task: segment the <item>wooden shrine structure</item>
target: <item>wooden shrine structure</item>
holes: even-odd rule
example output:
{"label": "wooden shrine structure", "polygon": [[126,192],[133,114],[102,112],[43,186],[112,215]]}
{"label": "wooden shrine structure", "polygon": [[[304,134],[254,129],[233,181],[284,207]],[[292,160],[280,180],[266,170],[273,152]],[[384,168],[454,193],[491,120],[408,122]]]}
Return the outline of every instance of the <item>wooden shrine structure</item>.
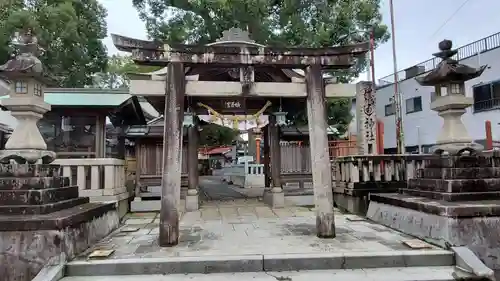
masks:
{"label": "wooden shrine structure", "polygon": [[[356,85],[336,84],[323,78],[323,70],[350,69],[356,62],[356,58],[365,54],[369,48],[369,42],[346,46],[318,48],[278,48],[261,45],[251,40],[248,33],[239,29],[232,29],[223,33],[223,37],[215,42],[207,45],[169,45],[154,41],[144,41],[116,35],[112,36],[115,46],[121,51],[131,52],[135,63],[144,65],[166,66],[165,79],[144,80],[130,87],[132,94],[143,96],[164,115],[164,135],[162,193],[159,244],[163,246],[177,245],[179,236],[179,210],[181,183],[181,152],[183,117],[184,113],[205,114],[211,110],[219,114],[268,114],[270,120],[266,130],[268,136],[265,166],[272,177],[267,196],[274,207],[284,206],[284,198],[280,180],[278,121],[276,113],[282,111],[291,112],[306,105],[309,125],[311,160],[315,168],[313,172],[313,185],[317,215],[317,236],[322,237],[335,237],[335,228],[332,193],[332,173],[328,147],[325,97],[352,96],[356,89]],[[189,187],[186,202],[187,210],[190,197],[197,197],[198,174],[197,167],[197,126],[189,126],[188,131],[188,177]]]}

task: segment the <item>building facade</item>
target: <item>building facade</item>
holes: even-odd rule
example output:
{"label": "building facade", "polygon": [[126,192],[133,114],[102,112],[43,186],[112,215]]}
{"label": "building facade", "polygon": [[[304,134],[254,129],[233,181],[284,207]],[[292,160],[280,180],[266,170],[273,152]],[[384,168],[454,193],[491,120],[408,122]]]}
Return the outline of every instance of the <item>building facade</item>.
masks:
{"label": "building facade", "polygon": [[[458,57],[460,63],[475,67],[486,64],[488,67],[481,77],[466,82],[466,96],[474,98],[474,105],[469,108],[462,118],[470,136],[479,143],[484,144],[486,136],[485,122],[490,120],[494,144],[500,140],[500,32],[467,45],[458,48]],[[434,68],[439,63],[439,59],[434,58],[399,72],[399,90],[402,94],[402,102],[401,100],[405,144],[407,152],[417,152],[420,145],[422,152],[428,152],[430,148],[435,142],[443,124],[442,118],[435,112],[430,109],[430,104],[435,95],[433,87],[421,87],[414,78],[423,75]],[[376,97],[377,118],[384,122],[384,148],[386,153],[396,153],[396,136],[395,107],[393,101],[394,91],[393,74],[377,81],[378,86]]]}

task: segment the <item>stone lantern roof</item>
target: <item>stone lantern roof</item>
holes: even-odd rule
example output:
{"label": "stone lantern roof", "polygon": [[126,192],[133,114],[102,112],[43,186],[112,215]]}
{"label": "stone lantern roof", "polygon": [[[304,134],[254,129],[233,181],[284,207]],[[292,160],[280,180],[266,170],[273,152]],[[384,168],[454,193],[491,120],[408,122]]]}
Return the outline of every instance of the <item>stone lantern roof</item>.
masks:
{"label": "stone lantern roof", "polygon": [[48,85],[54,85],[55,81],[47,76],[44,71],[44,67],[38,56],[44,51],[39,46],[37,37],[33,35],[31,29],[27,29],[23,34],[16,33],[12,41],[12,43],[17,53],[9,60],[4,64],[0,66],[0,76],[1,76],[9,80],[21,77],[29,77],[34,78]]}
{"label": "stone lantern roof", "polygon": [[444,40],[439,43],[440,52],[433,54],[434,56],[443,59],[436,68],[423,77],[417,77],[416,79],[419,84],[423,86],[432,86],[448,84],[452,82],[461,83],[479,77],[487,67],[486,65],[476,68],[461,64],[456,60],[452,58],[457,52],[457,50],[452,50],[452,41],[448,40]]}

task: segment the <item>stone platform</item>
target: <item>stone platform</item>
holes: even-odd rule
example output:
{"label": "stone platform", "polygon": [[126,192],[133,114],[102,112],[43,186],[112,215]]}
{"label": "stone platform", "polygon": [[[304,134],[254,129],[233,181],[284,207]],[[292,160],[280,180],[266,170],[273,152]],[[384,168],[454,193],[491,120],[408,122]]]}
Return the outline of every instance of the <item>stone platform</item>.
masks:
{"label": "stone platform", "polygon": [[358,281],[362,280],[367,281],[444,281],[469,280],[486,281],[486,279],[471,277],[471,275],[456,271],[453,267],[402,267],[398,268],[354,269],[342,270],[319,270],[297,271],[257,272],[233,273],[192,274],[179,274],[165,275],[161,274],[143,275],[88,276],[77,276],[65,277],[60,281],[194,281],[211,281],[215,280],[222,281],[274,281],[278,280],[289,281]]}
{"label": "stone platform", "polygon": [[500,270],[500,239],[495,235],[489,233],[497,233],[500,228],[500,167],[500,157],[496,155],[480,155],[478,156],[430,156],[426,161],[424,169],[418,170],[417,178],[409,180],[406,188],[400,189],[399,193],[387,194],[371,194],[367,217],[374,221],[444,247],[455,246],[466,246],[471,250],[488,266],[495,270]]}
{"label": "stone platform", "polygon": [[0,274],[3,280],[27,281],[32,279],[44,265],[53,263],[64,262],[67,258],[71,258],[83,251],[116,228],[119,223],[118,213],[114,204],[90,203],[88,198],[82,198],[78,196],[78,186],[69,186],[69,179],[61,176],[61,169],[59,165],[3,164],[0,168],[0,252]]}
{"label": "stone platform", "polygon": [[[69,280],[78,276],[99,276],[104,279],[114,275],[194,273],[305,270],[343,269],[433,266],[454,266],[453,253],[425,243],[425,249],[413,249],[405,245],[404,241],[414,241],[414,238],[368,221],[358,216],[342,214],[336,211],[337,235],[336,239],[321,239],[315,236],[315,214],[313,209],[301,207],[289,207],[272,210],[259,201],[248,199],[222,202],[209,202],[202,206],[200,211],[184,213],[181,218],[181,235],[179,245],[169,248],[158,247],[158,229],[159,219],[157,213],[137,213],[129,215],[123,226],[76,258],[66,266],[65,270]],[[89,259],[88,256],[96,250],[114,250],[109,257],[102,259]]]}

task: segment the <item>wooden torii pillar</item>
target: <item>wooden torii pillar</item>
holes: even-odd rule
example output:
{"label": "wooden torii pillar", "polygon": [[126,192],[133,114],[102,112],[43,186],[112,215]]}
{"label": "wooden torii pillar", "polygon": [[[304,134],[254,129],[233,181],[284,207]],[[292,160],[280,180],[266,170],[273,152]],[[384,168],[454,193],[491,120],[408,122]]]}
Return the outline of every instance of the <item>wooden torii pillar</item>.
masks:
{"label": "wooden torii pillar", "polygon": [[[133,57],[136,63],[150,65],[168,65],[168,70],[166,86],[165,125],[164,138],[165,144],[163,170],[159,244],[164,247],[178,244],[179,232],[179,209],[181,182],[181,145],[182,137],[181,130],[184,98],[186,85],[184,67],[191,67],[197,65],[209,65],[226,68],[237,68],[270,66],[279,68],[296,69],[304,69],[306,74],[307,108],[308,112],[311,154],[313,168],[313,183],[317,220],[317,236],[322,237],[335,237],[335,230],[333,205],[331,167],[329,156],[326,127],[325,88],[322,71],[329,69],[349,69],[355,64],[355,57],[362,56],[369,50],[369,43],[364,43],[347,46],[319,48],[278,48],[253,45],[230,46],[212,45],[203,46],[195,45],[160,45],[156,42],[135,40],[132,45],[129,38],[115,38],[115,45],[120,45],[124,49],[134,48]],[[248,82],[242,90],[247,93],[252,92],[252,83]]]}
{"label": "wooden torii pillar", "polygon": [[186,82],[185,77],[184,66],[182,62],[169,62],[167,71],[164,122],[163,159],[161,204],[159,234],[159,246],[172,246],[178,244],[179,234],[179,214],[181,183],[181,172],[182,142],[182,126],[184,110],[184,98]]}

